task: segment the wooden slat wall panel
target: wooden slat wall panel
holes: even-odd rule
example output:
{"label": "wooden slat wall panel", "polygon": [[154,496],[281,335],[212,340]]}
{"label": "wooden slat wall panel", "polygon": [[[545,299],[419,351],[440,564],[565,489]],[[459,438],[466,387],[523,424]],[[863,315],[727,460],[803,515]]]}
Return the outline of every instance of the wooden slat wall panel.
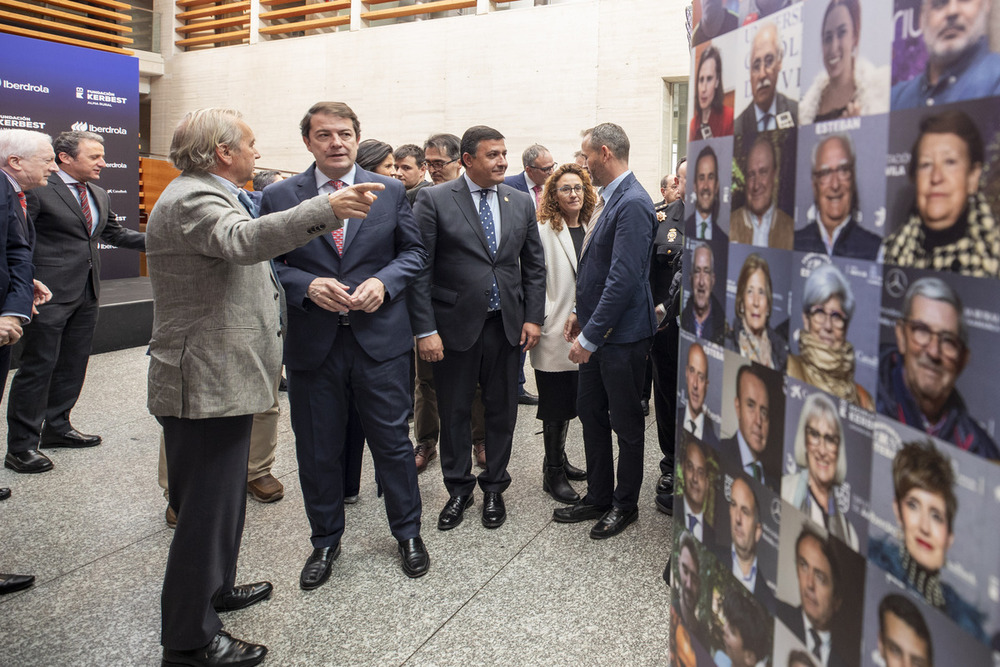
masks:
{"label": "wooden slat wall panel", "polygon": [[[288,7],[282,7],[262,12],[260,16],[261,20],[260,35],[278,35],[318,30],[350,24],[350,12],[338,13],[344,10],[350,10],[352,0],[329,0],[324,2],[298,4]],[[261,0],[261,4],[275,7],[288,4],[293,0]]]}
{"label": "wooden slat wall panel", "polygon": [[[334,12],[343,9],[349,9],[351,4],[350,0],[333,0],[333,1],[309,4],[274,10],[263,12],[259,15],[262,20],[271,20],[296,17],[327,12]],[[286,3],[290,0],[279,0],[272,4]]]}
{"label": "wooden slat wall panel", "polygon": [[[362,20],[373,20],[411,16],[435,12],[466,8],[474,8],[477,4],[476,0],[436,0],[424,4],[369,11],[361,14]],[[368,0],[366,4],[376,4],[389,1],[387,0]]]}
{"label": "wooden slat wall panel", "polygon": [[277,24],[259,28],[261,34],[279,34],[291,32],[297,32],[346,25],[350,23],[350,15],[344,15],[289,23]]}
{"label": "wooden slat wall panel", "polygon": [[44,40],[124,54],[132,54],[123,46],[133,43],[133,39],[125,35],[132,32],[131,27],[119,24],[130,22],[131,16],[118,10],[130,11],[130,5],[114,0],[89,0],[82,2],[71,0],[50,0],[45,2],[28,0],[0,0],[0,31]]}
{"label": "wooden slat wall panel", "polygon": [[[249,3],[244,0],[229,2],[217,2],[213,0],[176,0],[177,7],[188,11],[178,13],[175,17],[185,22],[175,30],[182,36],[174,42],[179,47],[216,46],[249,41],[250,28]],[[234,13],[238,15],[225,18],[218,18]]]}

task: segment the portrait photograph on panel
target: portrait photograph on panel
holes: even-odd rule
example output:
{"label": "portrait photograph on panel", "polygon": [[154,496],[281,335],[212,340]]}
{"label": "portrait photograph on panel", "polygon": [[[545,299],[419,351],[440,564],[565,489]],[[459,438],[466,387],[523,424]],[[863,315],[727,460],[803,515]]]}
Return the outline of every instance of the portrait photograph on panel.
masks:
{"label": "portrait photograph on panel", "polygon": [[732,197],[729,236],[731,242],[778,249],[791,250],[794,244],[795,170],[797,130],[793,128],[759,133],[752,138],[742,137],[734,141],[734,152],[732,182]]}
{"label": "portrait photograph on panel", "polygon": [[839,540],[832,538],[825,529],[809,520],[800,512],[784,502],[781,517],[776,618],[789,629],[815,658],[816,664],[822,667],[855,666],[860,664],[860,647],[862,635],[862,607],[864,599],[865,559]]}
{"label": "portrait photograph on panel", "polygon": [[961,276],[949,273],[911,270],[886,266],[883,270],[883,291],[880,318],[880,353],[876,406],[879,413],[923,431],[956,447],[995,461],[1000,460],[997,444],[997,400],[994,385],[1000,375],[1000,305],[995,281]]}
{"label": "portrait photograph on panel", "polygon": [[886,222],[884,157],[886,152],[889,115],[880,115],[811,125],[800,128],[798,139],[798,163],[801,175],[796,179],[796,197],[794,250],[868,260],[877,260]]}
{"label": "portrait photograph on panel", "polygon": [[880,301],[882,287],[881,266],[874,262],[840,258],[829,259],[826,255],[796,253],[791,283],[790,314],[790,353],[787,366],[788,377],[807,382],[866,410],[874,412],[878,359],[878,310],[872,306]]}
{"label": "portrait photograph on panel", "polygon": [[804,47],[801,74],[800,126],[838,119],[888,113],[889,107],[891,45],[885,38],[885,27],[891,23],[892,2],[863,2],[859,0],[812,0],[803,5],[802,43]]}
{"label": "portrait photograph on panel", "polygon": [[989,648],[981,643],[970,641],[968,635],[946,616],[930,606],[912,591],[901,587],[898,580],[877,568],[869,567],[866,587],[864,617],[863,664],[880,665],[887,667],[929,667],[951,665],[993,665]]}
{"label": "portrait photograph on panel", "polygon": [[732,31],[739,27],[739,0],[692,0],[692,29],[690,42],[693,47],[707,41],[715,39]]}
{"label": "portrait photograph on panel", "polygon": [[720,567],[713,554],[698,541],[689,531],[677,529],[674,533],[674,546],[671,557],[672,577],[671,626],[676,635],[675,626],[682,626],[693,647],[689,652],[679,643],[675,643],[675,657],[677,664],[688,665],[686,653],[693,657],[699,647],[708,655],[714,623],[713,618],[713,592],[728,575]]}
{"label": "portrait photograph on panel", "polygon": [[801,19],[803,4],[797,3],[743,27],[737,32],[737,46],[741,51],[743,70],[736,87],[734,134],[749,146],[758,132],[793,128],[798,125],[798,102],[800,95],[802,48],[802,30]]}
{"label": "portrait photograph on panel", "polygon": [[820,667],[819,660],[806,649],[805,643],[798,638],[779,620],[775,620],[774,626],[773,653],[770,667]]}
{"label": "portrait photograph on panel", "polygon": [[731,179],[732,137],[721,137],[713,139],[692,141],[689,145],[687,188],[689,192],[685,200],[685,234],[688,239],[710,241],[716,249],[728,244],[731,197]]}
{"label": "portrait photograph on panel", "polygon": [[723,379],[722,408],[722,430],[719,451],[720,463],[731,473],[742,472],[771,489],[775,493],[780,493],[780,486],[785,400],[782,374],[727,351]]}
{"label": "portrait photograph on panel", "polygon": [[723,346],[727,328],[727,314],[725,310],[727,265],[729,246],[728,242],[695,240],[688,235],[685,240],[686,248],[682,271],[682,293],[683,305],[680,317],[681,329],[699,338],[719,346]]}
{"label": "portrait photograph on panel", "polygon": [[791,253],[786,251],[733,244],[729,250],[729,266],[726,283],[727,303],[726,312],[729,329],[725,341],[725,347],[769,368],[783,371],[787,362],[788,339],[790,322],[788,297],[791,271]]}
{"label": "portrait photograph on panel", "polygon": [[[690,88],[688,141],[692,142],[705,139],[728,137],[733,136],[735,89],[744,71],[737,47],[737,34],[733,32],[701,44],[694,49],[694,72]],[[689,148],[689,155],[697,154]]]}
{"label": "portrait photograph on panel", "polygon": [[801,2],[803,0],[740,0],[740,25],[746,25],[764,19],[779,11]]}
{"label": "portrait photograph on panel", "polygon": [[977,639],[985,643],[1000,627],[988,611],[996,608],[1000,563],[996,551],[986,551],[996,545],[994,525],[1000,509],[1000,467],[984,464],[980,458],[929,437],[924,433],[880,416],[876,422],[873,436],[871,508],[868,561],[897,578]]}
{"label": "portrait photograph on panel", "polygon": [[699,542],[713,549],[717,541],[717,527],[720,523],[719,514],[726,510],[726,499],[719,497],[721,478],[720,464],[716,450],[685,432],[681,436],[676,455],[677,462],[672,509],[675,534],[685,530]]}
{"label": "portrait photograph on panel", "polygon": [[775,612],[774,591],[776,576],[781,504],[779,495],[743,473],[731,471],[721,473],[720,503],[723,507],[718,514],[717,544],[713,545],[722,568],[730,571],[735,582],[739,584],[759,602],[771,615]]}
{"label": "portrait photograph on panel", "polygon": [[716,666],[723,667],[755,667],[766,662],[771,653],[771,639],[773,635],[773,619],[765,607],[730,576],[713,590],[713,627],[711,635],[711,653]]}
{"label": "portrait photograph on panel", "polygon": [[886,174],[886,236],[879,255],[886,264],[994,278],[1000,277],[1000,229],[997,216],[1000,211],[1000,170],[996,169],[1000,155],[1000,99],[993,98],[951,105],[895,112],[891,115]]}
{"label": "portrait photograph on panel", "polygon": [[686,331],[680,334],[679,368],[677,422],[681,430],[713,448],[717,448],[719,444],[724,356],[722,348],[694,338]]}
{"label": "portrait photograph on panel", "polygon": [[943,2],[939,0],[894,0],[891,108],[895,110],[932,106],[992,96],[1000,95],[1000,56],[996,52],[1000,43],[1000,32],[994,20],[991,30],[991,0],[964,0],[960,2]]}
{"label": "portrait photograph on panel", "polygon": [[787,384],[785,437],[781,498],[860,554],[867,554],[867,529],[871,479],[870,470],[872,427],[875,416],[843,400],[827,394],[809,385],[789,379]]}

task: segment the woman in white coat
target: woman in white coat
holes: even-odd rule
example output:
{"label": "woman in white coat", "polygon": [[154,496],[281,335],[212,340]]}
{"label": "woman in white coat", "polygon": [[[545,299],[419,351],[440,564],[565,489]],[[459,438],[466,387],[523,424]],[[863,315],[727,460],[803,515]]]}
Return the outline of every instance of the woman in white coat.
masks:
{"label": "woman in white coat", "polygon": [[564,452],[569,421],[577,417],[576,406],[578,367],[568,360],[570,345],[562,336],[563,325],[572,311],[575,301],[577,267],[590,217],[596,204],[596,195],[586,171],[576,164],[563,164],[547,180],[539,202],[538,225],[546,263],[546,288],[545,317],[540,342],[530,351],[539,397],[537,418],[542,420],[545,457],[543,472],[543,489],[559,502],[576,503],[580,498],[567,479],[586,480],[586,472],[569,465]]}

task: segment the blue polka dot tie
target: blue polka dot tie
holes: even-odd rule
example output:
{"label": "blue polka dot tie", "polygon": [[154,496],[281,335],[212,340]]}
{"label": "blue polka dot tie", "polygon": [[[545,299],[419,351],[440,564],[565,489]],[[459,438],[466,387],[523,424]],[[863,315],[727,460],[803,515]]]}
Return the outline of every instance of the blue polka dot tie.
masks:
{"label": "blue polka dot tie", "polygon": [[[490,251],[492,256],[496,256],[497,248],[496,231],[492,212],[487,199],[490,190],[486,189],[480,189],[481,198],[479,205],[479,217],[485,233]],[[496,310],[500,308],[500,298],[497,283],[494,275],[488,310]]]}

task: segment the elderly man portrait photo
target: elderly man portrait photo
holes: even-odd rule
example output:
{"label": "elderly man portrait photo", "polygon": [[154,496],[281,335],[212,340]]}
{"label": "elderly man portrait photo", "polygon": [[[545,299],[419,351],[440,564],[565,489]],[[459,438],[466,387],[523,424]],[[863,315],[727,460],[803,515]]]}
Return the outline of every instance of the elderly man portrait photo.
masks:
{"label": "elderly man portrait photo", "polygon": [[824,137],[813,149],[811,166],[813,204],[808,213],[809,223],[794,233],[794,249],[798,251],[818,253],[869,260],[876,260],[882,238],[860,226],[856,155],[852,140],[848,134],[832,134]]}
{"label": "elderly man portrait photo", "polygon": [[[778,206],[779,183],[784,175],[775,142],[778,138],[770,133],[759,135],[750,143],[745,162],[745,205],[733,211],[730,221],[730,238],[731,242],[791,250],[794,242],[794,222],[791,216]],[[786,189],[791,184],[785,184]]]}
{"label": "elderly man portrait photo", "polygon": [[735,134],[739,137],[743,137],[744,145],[748,144],[758,132],[790,128],[796,125],[798,120],[798,103],[777,90],[781,75],[784,52],[781,36],[776,25],[769,20],[760,26],[753,38],[749,62],[752,101],[737,118],[735,124]]}
{"label": "elderly man portrait photo", "polygon": [[690,255],[693,261],[690,271],[690,295],[681,313],[681,328],[701,338],[722,346],[726,331],[725,313],[722,305],[713,293],[716,283],[716,263],[712,246],[703,242],[696,245]]}
{"label": "elderly man portrait photo", "polygon": [[902,315],[894,324],[895,345],[884,348],[880,356],[878,390],[876,400],[877,411],[963,449],[992,460],[1000,460],[1000,453],[995,442],[969,412],[964,400],[955,387],[956,381],[968,365],[972,355],[968,341],[968,332],[964,321],[962,301],[953,287],[937,276],[927,276],[912,282],[903,298]]}
{"label": "elderly man portrait photo", "polygon": [[891,92],[891,106],[893,110],[934,106],[965,100],[1000,95],[1000,55],[991,51],[988,32],[990,23],[991,0],[922,0],[919,24],[927,54],[927,62],[923,71],[909,79],[895,84]]}

